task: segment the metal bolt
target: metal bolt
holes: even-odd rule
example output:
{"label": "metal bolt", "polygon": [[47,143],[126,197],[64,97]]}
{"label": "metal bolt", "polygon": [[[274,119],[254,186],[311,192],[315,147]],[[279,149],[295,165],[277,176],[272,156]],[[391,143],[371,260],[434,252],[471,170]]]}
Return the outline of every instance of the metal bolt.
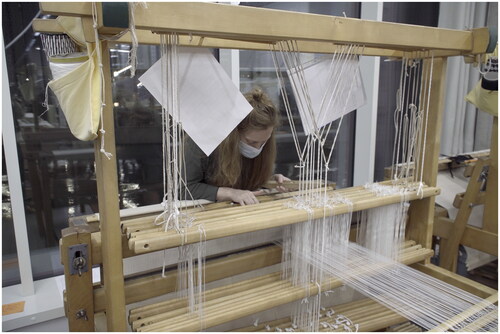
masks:
{"label": "metal bolt", "polygon": [[77,311],[76,316],[77,319],[82,319],[82,318],[87,321],[88,321],[88,316],[87,318],[86,310],[84,309],[80,309],[82,310]]}
{"label": "metal bolt", "polygon": [[81,276],[82,270],[84,267],[86,263],[86,262],[85,258],[80,256],[81,257],[78,257],[74,258],[73,263],[74,270],[75,269],[79,270],[78,271],[79,276]]}

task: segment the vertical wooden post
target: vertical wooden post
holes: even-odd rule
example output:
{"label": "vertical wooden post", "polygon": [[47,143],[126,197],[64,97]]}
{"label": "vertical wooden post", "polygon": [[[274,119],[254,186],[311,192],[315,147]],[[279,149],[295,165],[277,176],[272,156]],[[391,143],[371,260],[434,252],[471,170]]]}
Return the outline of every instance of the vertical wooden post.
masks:
{"label": "vertical wooden post", "polygon": [[[91,234],[89,226],[78,226],[63,229],[60,249],[61,253],[61,261],[64,266],[64,271],[66,290],[65,307],[65,311],[68,321],[70,331],[85,332],[95,331],[94,318],[94,308],[92,275],[91,240]],[[84,260],[80,263],[81,268],[79,273],[77,266],[79,256]]]}
{"label": "vertical wooden post", "polygon": [[105,150],[113,155],[109,160],[101,151],[101,133],[95,143],[95,150],[96,172],[100,225],[102,240],[102,260],[104,277],[103,281],[106,298],[107,331],[119,331],[123,332],[127,330],[126,322],[125,298],[122,253],[122,242],[120,224],[119,199],[115,139],[113,107],[109,49],[107,43],[103,41],[102,48],[102,62],[105,81],[105,105],[101,122],[104,122],[105,136]]}
{"label": "vertical wooden post", "polygon": [[[446,58],[435,58],[433,67],[432,84],[432,89],[430,99],[430,108],[427,122],[426,143],[422,154],[425,154],[423,170],[423,182],[429,186],[436,186],[437,180],[439,152],[440,152],[440,142],[444,102],[447,62]],[[432,240],[433,224],[435,205],[435,197],[429,197],[429,198],[413,201],[409,213],[409,223],[407,229],[407,235],[409,239],[414,240],[426,248],[432,248]],[[430,63],[432,59],[428,59],[424,61]]]}
{"label": "vertical wooden post", "polygon": [[484,166],[488,164],[488,160],[479,159],[476,164],[473,172],[471,176],[464,196],[455,220],[453,224],[453,229],[447,239],[442,239],[441,241],[439,266],[453,272],[456,272],[457,266],[457,260],[460,242],[461,241],[467,225],[472,209],[471,205],[477,198],[483,182],[481,176],[480,178]]}
{"label": "vertical wooden post", "polygon": [[493,116],[493,125],[491,137],[490,156],[490,162],[489,166],[484,210],[483,221],[483,230],[494,233],[498,233],[498,116]]}

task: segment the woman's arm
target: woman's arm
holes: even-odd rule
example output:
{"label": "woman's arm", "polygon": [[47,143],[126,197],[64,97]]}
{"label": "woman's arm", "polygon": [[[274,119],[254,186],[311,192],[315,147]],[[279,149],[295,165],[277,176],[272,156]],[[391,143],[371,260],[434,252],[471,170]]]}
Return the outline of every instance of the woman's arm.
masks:
{"label": "woman's arm", "polygon": [[287,181],[291,181],[290,179],[281,174],[274,174],[272,178],[276,181],[278,185],[277,185],[276,189],[280,192],[287,192],[289,191],[284,185],[283,187],[283,183]]}
{"label": "woman's arm", "polygon": [[262,193],[259,191],[254,192],[246,190],[243,190],[225,187],[219,187],[217,193],[217,201],[230,201],[238,203],[241,205],[245,205],[258,204],[259,202],[256,196]]}

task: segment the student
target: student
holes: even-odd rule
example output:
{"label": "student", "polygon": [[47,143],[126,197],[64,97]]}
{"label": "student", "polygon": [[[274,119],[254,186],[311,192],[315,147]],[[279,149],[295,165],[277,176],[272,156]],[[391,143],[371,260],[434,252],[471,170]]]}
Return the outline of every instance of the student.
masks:
{"label": "student", "polygon": [[[206,199],[212,201],[231,201],[244,205],[259,203],[256,197],[264,192],[260,189],[268,180],[273,179],[279,184],[290,180],[282,175],[273,173],[276,154],[275,131],[279,124],[279,113],[267,95],[258,87],[245,95],[253,109],[215,150],[208,158],[189,137],[185,146],[185,162],[187,187],[193,199]],[[281,185],[276,188],[282,192],[288,191]]]}

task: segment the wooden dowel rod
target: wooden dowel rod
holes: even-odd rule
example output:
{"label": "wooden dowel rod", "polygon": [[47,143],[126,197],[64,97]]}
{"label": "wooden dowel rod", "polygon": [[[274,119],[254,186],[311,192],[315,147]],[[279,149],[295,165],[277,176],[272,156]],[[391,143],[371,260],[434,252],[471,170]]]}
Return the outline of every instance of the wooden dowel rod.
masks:
{"label": "wooden dowel rod", "polygon": [[491,296],[474,305],[465,311],[455,316],[443,323],[428,331],[431,332],[442,332],[446,331],[450,329],[457,324],[480,311],[490,306],[494,303],[498,302],[498,293],[496,293]]}
{"label": "wooden dowel rod", "polygon": [[[215,307],[224,308],[224,305],[232,303],[234,299],[243,298],[241,299],[260,298],[267,294],[269,290],[274,290],[285,283],[281,281],[268,284],[244,291],[242,291],[221,297],[216,300],[206,300],[203,304],[204,313],[209,311]],[[132,327],[134,330],[138,328],[159,323],[164,320],[167,320],[172,326],[174,324],[173,319],[180,315],[184,315],[189,313],[189,308],[188,306],[147,317],[134,322],[133,321]]]}
{"label": "wooden dowel rod", "polygon": [[[266,309],[286,303],[305,297],[307,289],[303,288],[296,288],[292,287],[283,291],[281,289],[276,293],[271,293],[267,298],[254,301],[253,299],[240,302],[233,300],[227,301],[226,307],[222,307],[221,304],[216,304],[211,308],[204,308],[205,317],[204,322],[208,328],[224,322],[261,311]],[[188,320],[179,319],[175,320],[171,318],[149,326],[145,326],[138,329],[140,331],[158,330],[163,331],[192,331],[199,330],[198,323],[193,324],[192,320],[188,315]],[[423,257],[432,255],[432,251],[422,252],[420,249],[410,254],[402,257],[402,262],[406,263],[414,261],[421,261]],[[334,278],[325,282],[322,286],[322,292],[342,284],[342,283]],[[313,295],[318,293],[318,286],[310,284],[309,289],[309,294]],[[253,306],[248,306],[249,302]],[[174,326],[177,322],[178,326]]]}
{"label": "wooden dowel rod", "polygon": [[476,332],[480,329],[489,325],[490,324],[494,323],[495,321],[498,322],[498,310],[494,310],[474,321],[470,324],[459,330],[462,332]]}
{"label": "wooden dowel rod", "polygon": [[[204,295],[204,300],[207,301],[238,292],[244,289],[249,289],[275,281],[279,279],[279,273],[275,273],[275,274],[263,276],[246,282],[242,282],[229,286],[225,286],[215,289],[207,291]],[[136,309],[131,311],[129,318],[129,322],[132,322],[140,320],[153,320],[148,318],[155,315],[164,313],[178,308],[187,306],[187,300],[185,298],[149,305],[148,308]]]}
{"label": "wooden dowel rod", "polygon": [[[237,211],[252,212],[254,207],[243,206],[220,203],[214,203],[202,210],[199,208],[195,208],[187,209],[187,212],[196,213],[196,219],[207,219],[210,217],[217,217],[230,215]],[[138,226],[152,226],[155,219],[159,213],[157,214],[128,220],[122,222],[122,229],[124,232],[127,227],[133,228]],[[366,190],[364,186],[358,186],[354,187],[345,188],[334,190],[328,190],[327,194],[331,195],[334,194],[344,196],[349,196],[356,193],[371,193],[370,191]],[[276,194],[268,197],[275,202],[279,199],[286,199],[294,196],[299,195],[299,191],[281,194]],[[211,207],[218,204],[223,204],[223,206],[215,212],[208,213],[208,211],[215,211]],[[378,183],[386,186],[390,186],[390,180]],[[275,203],[268,203],[272,206],[279,206]],[[259,196],[260,200],[263,196]],[[261,207],[262,203],[258,205]]]}
{"label": "wooden dowel rod", "polygon": [[[234,291],[239,291],[242,289],[253,286],[257,284],[263,284],[274,281],[278,280],[281,274],[282,273],[278,272],[267,275],[261,276],[251,279],[209,290],[204,292],[204,298],[212,299],[217,298],[222,292],[222,295],[231,293]],[[137,320],[138,315],[139,316],[150,314],[156,314],[159,309],[163,309],[165,312],[170,307],[174,308],[178,301],[186,302],[186,298],[176,298],[176,299],[165,301],[144,306],[131,310],[130,314],[132,319]]]}
{"label": "wooden dowel rod", "polygon": [[[211,225],[210,228],[204,226],[206,240],[214,239],[232,235],[244,233],[302,222],[308,220],[308,213],[302,210],[288,209],[281,209],[279,217],[255,214],[248,219],[231,220]],[[195,228],[189,228],[184,235],[180,235],[175,232],[171,232],[159,233],[154,236],[147,239],[129,240],[129,246],[138,254],[174,247],[184,244],[196,243],[200,241],[200,232],[196,226]],[[377,197],[373,199],[361,200],[352,204],[352,211],[358,211],[379,206],[397,203],[401,200],[399,195],[392,195],[383,197]],[[438,188],[426,188],[423,192],[423,197],[433,196],[440,192]],[[350,209],[348,205],[340,205],[335,210],[336,215],[347,213]],[[313,209],[313,219],[323,217],[324,213],[324,208]],[[408,195],[408,201],[419,197],[415,192]]]}

